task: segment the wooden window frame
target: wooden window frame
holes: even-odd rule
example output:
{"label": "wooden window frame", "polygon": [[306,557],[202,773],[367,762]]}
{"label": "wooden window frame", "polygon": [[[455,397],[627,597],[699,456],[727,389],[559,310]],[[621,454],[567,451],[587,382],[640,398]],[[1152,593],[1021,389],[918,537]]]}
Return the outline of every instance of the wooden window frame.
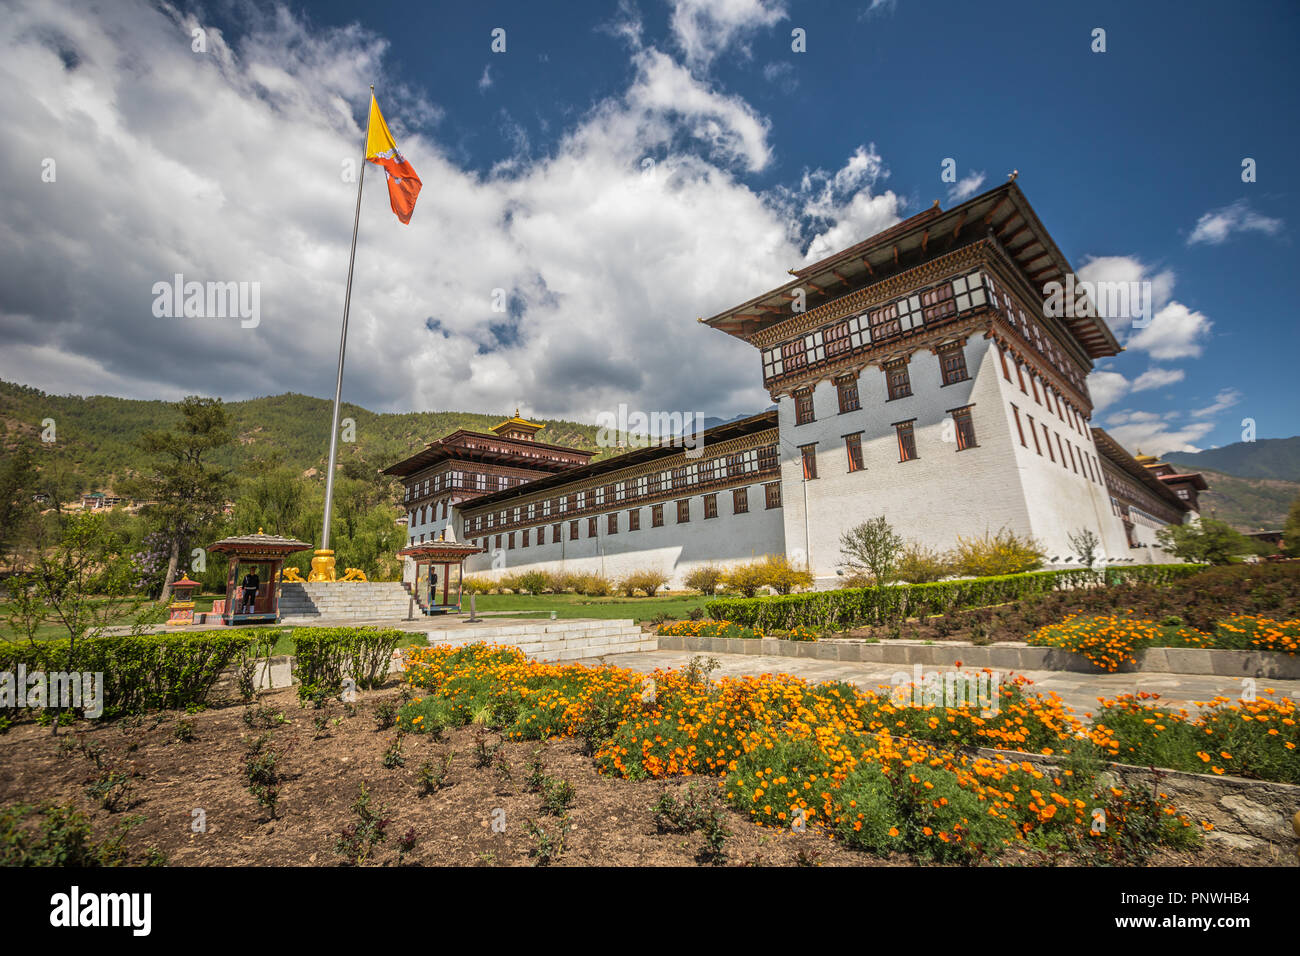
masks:
{"label": "wooden window frame", "polygon": [[781,483],[777,481],[764,483],[765,503],[765,510],[769,510],[782,507],[781,487]]}
{"label": "wooden window frame", "polygon": [[651,525],[653,528],[664,527],[664,505],[660,503],[651,506],[651,515],[652,521]]}
{"label": "wooden window frame", "polygon": [[685,498],[676,500],[676,506],[677,524],[689,523],[690,519],[690,498]]}
{"label": "wooden window frame", "polygon": [[717,498],[716,492],[703,495],[704,504],[703,508],[704,514],[704,519],[706,520],[718,517]]}
{"label": "wooden window frame", "polygon": [[812,443],[799,446],[801,457],[801,467],[803,480],[808,481],[817,479],[816,451],[816,443]]}
{"label": "wooden window frame", "polygon": [[899,463],[919,459],[919,454],[916,447],[914,425],[916,418],[892,424],[896,431],[896,438],[900,455]]}
{"label": "wooden window frame", "polygon": [[848,470],[849,473],[865,470],[861,444],[862,432],[856,432],[841,436],[844,438]]}
{"label": "wooden window frame", "polygon": [[733,500],[733,514],[743,514],[748,513],[748,486],[744,486],[732,490]]}

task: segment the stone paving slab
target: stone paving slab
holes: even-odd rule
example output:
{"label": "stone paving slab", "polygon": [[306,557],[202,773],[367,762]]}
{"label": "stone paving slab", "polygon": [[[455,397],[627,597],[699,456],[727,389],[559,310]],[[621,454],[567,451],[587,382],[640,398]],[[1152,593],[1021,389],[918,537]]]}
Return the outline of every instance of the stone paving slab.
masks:
{"label": "stone paving slab", "polygon": [[[1078,714],[1090,714],[1097,706],[1097,698],[1144,691],[1159,694],[1163,704],[1193,710],[1196,702],[1207,702],[1215,696],[1239,697],[1244,687],[1242,679],[1215,675],[1188,675],[1142,672],[1106,674],[1036,670],[1014,671],[1034,681],[1034,689],[1041,693],[1054,692]],[[863,690],[874,690],[882,685],[889,686],[894,673],[914,674],[911,665],[884,663],[854,663],[798,657],[661,650],[611,655],[605,663],[647,673],[657,668],[680,668],[697,656],[717,658],[719,665],[713,676],[734,676],[785,673],[815,682],[837,680],[849,682]],[[1300,680],[1256,679],[1256,694],[1262,696],[1269,689],[1274,689],[1278,697],[1286,696],[1300,703]],[[955,668],[926,666],[924,672],[946,672]]]}

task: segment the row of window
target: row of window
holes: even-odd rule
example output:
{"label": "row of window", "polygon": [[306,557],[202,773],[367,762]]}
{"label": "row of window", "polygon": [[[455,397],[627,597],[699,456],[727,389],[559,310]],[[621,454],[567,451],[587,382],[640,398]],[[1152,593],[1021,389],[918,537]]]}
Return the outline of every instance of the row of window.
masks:
{"label": "row of window", "polygon": [[[970,405],[950,411],[953,418],[955,443],[959,451],[977,446]],[[907,421],[895,423],[896,434],[900,463],[918,458],[914,429],[915,418]],[[847,464],[847,471],[851,473],[865,469],[861,445],[862,431],[843,435]],[[802,474],[805,480],[813,480],[818,477],[816,443],[800,445]]]}
{"label": "row of window", "polygon": [[979,269],[966,274],[946,279],[932,286],[901,296],[853,316],[837,320],[823,327],[762,351],[765,384],[769,385],[778,378],[835,361],[907,333],[926,324],[948,319],[985,306],[990,297]]}
{"label": "row of window", "polygon": [[406,487],[404,501],[409,501],[447,490],[462,490],[483,493],[492,493],[521,485],[532,479],[525,477],[453,470],[442,472]]}
{"label": "row of window", "polygon": [[[946,386],[967,380],[969,376],[963,348],[959,342],[939,349],[942,385]],[[907,358],[887,363],[883,366],[889,401],[912,395]],[[839,410],[841,414],[861,409],[857,375],[844,375],[834,380],[837,393]],[[795,425],[802,425],[815,421],[813,398],[813,388],[797,389],[794,394],[795,410]]]}
{"label": "row of window", "polygon": [[677,467],[551,498],[475,516],[465,520],[463,532],[467,538],[489,530],[538,521],[557,515],[594,510],[603,511],[613,505],[636,502],[741,479],[753,479],[778,470],[776,445],[772,444],[696,461],[686,461]]}
{"label": "row of window", "polygon": [[[1046,447],[1046,456],[1054,463],[1059,460],[1062,466],[1068,470],[1073,467],[1074,472],[1104,487],[1105,481],[1099,460],[1083,446],[1076,449],[1070,441],[1053,432],[1042,421],[1036,422],[1033,416],[1026,412],[1025,417],[1036,454],[1043,458]],[[1025,437],[1026,429],[1022,419],[1020,410],[1015,404],[1011,403],[1020,443],[1025,447],[1029,447]],[[1041,429],[1043,440],[1039,440],[1039,429]],[[1053,436],[1056,442],[1055,451],[1053,447]]]}
{"label": "row of window", "polygon": [[1074,363],[1066,357],[1049,335],[1044,334],[1038,322],[1030,321],[1024,310],[1016,305],[1008,290],[998,288],[991,277],[985,274],[985,283],[988,288],[991,306],[999,309],[1010,325],[1018,331],[1044,358],[1056,370],[1079,391],[1084,391],[1084,377]]}
{"label": "row of window", "polygon": [[[1030,363],[1022,361],[1018,356],[1012,356],[1016,371],[1016,379],[1012,379],[1006,353],[999,343],[998,348],[1001,367],[1005,380],[1014,384],[1018,383],[1020,390],[1027,395],[1031,394],[1038,404],[1057,414],[1058,418],[1080,434],[1088,437],[1087,422],[1068,400],[1063,398]],[[1027,378],[1030,388],[1025,387]]]}
{"label": "row of window", "polygon": [[[500,533],[469,542],[488,550],[525,548],[547,544],[547,525],[543,524],[536,527]],[[733,514],[746,514],[749,510],[749,487],[745,486],[731,490]],[[781,508],[781,493],[779,481],[763,484],[765,509]],[[718,518],[718,492],[702,495],[704,520]],[[690,523],[691,518],[691,498],[686,498],[675,501],[676,524]],[[655,528],[665,526],[665,503],[650,505],[650,527]],[[605,534],[610,535],[619,533],[621,510],[605,513]],[[641,508],[633,508],[626,511],[628,532],[641,530]],[[591,538],[599,536],[600,515],[586,517],[586,537]],[[550,543],[560,543],[563,538],[566,522],[550,523]],[[581,519],[571,519],[567,522],[568,540],[580,540]]]}

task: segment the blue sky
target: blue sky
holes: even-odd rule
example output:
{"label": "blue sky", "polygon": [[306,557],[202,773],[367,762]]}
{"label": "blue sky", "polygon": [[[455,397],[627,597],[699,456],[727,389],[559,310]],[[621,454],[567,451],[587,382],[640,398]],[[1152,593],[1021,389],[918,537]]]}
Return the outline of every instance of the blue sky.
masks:
{"label": "blue sky", "polygon": [[[0,326],[16,344],[0,375],[56,391],[168,396],[196,389],[236,398],[286,389],[328,395],[352,211],[346,184],[329,185],[364,120],[366,83],[373,81],[397,141],[426,184],[411,227],[396,226],[374,178],[363,217],[347,397],[376,408],[528,409],[590,420],[619,403],[728,416],[767,404],[754,351],[693,321],[777,284],[811,252],[854,242],[934,201],[950,206],[963,195],[940,180],[941,162],[951,156],[969,193],[997,186],[1011,170],[1067,257],[1084,275],[1151,279],[1158,293],[1156,330],[1117,330],[1130,347],[1093,376],[1098,423],[1144,451],[1208,447],[1240,440],[1244,417],[1255,420],[1258,438],[1294,435],[1299,416],[1290,367],[1295,351],[1298,71],[1294,55],[1300,11],[1294,4],[1122,3],[800,3],[793,0],[643,0],[637,3],[200,5],[158,9],[128,2],[107,11],[23,9],[0,40],[0,74],[18,87],[0,99],[5,126],[42,131],[0,146],[0,160],[12,174],[48,151],[65,150],[74,177],[79,156],[98,156],[96,174],[0,208],[9,232]],[[188,269],[187,276],[262,282],[264,322],[255,330],[158,324],[137,299],[138,283]],[[50,249],[65,266],[58,295],[14,291],[19,277],[49,269]],[[159,360],[186,343],[212,357],[196,372]],[[505,320],[480,306],[502,287],[516,306]],[[124,174],[105,155],[149,156],[150,169]],[[204,57],[183,48],[197,24],[213,43]],[[129,202],[133,187],[158,192],[151,209]],[[1257,161],[1257,182],[1241,182],[1243,157]],[[70,69],[49,55],[72,48],[80,64]],[[491,52],[492,29],[506,30],[506,52]],[[806,52],[791,51],[792,29],[806,31]],[[1090,50],[1096,27],[1106,30],[1106,52]],[[641,176],[648,157],[663,179]],[[88,349],[85,329],[108,338]]]}

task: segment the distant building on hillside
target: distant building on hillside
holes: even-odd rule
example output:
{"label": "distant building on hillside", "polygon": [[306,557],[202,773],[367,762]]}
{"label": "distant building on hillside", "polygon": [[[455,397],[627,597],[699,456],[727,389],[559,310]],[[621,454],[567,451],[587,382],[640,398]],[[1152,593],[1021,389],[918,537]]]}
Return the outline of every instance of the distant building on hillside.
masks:
{"label": "distant building on hillside", "polygon": [[95,491],[83,494],[80,500],[81,509],[87,511],[96,511],[105,510],[121,506],[130,508],[136,504],[134,500],[108,492]]}

